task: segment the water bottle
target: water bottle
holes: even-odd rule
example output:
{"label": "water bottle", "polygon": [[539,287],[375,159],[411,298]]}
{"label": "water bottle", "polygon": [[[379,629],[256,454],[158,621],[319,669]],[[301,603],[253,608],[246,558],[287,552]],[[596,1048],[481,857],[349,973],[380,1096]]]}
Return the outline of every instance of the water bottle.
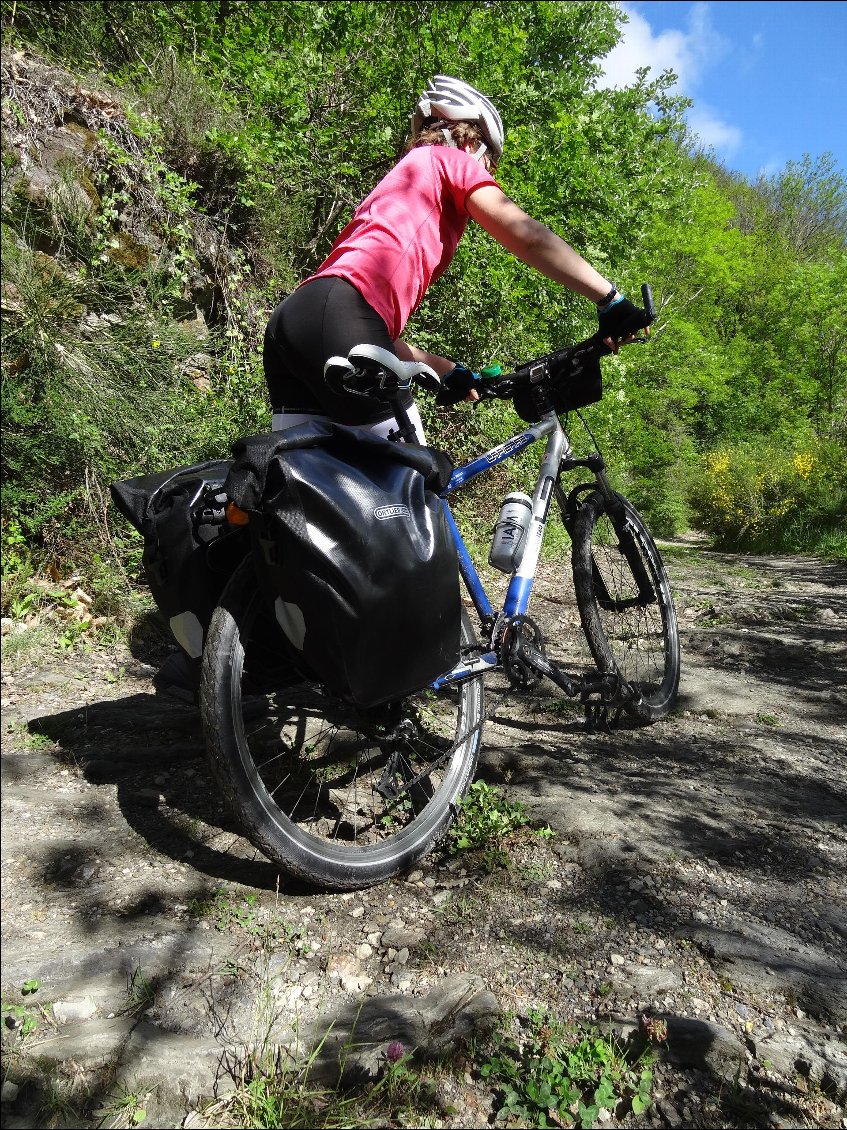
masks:
{"label": "water bottle", "polygon": [[521,492],[515,492],[505,497],[495,529],[489,556],[489,563],[496,568],[507,573],[513,572],[518,568],[525,546],[532,513],[532,502],[528,495]]}

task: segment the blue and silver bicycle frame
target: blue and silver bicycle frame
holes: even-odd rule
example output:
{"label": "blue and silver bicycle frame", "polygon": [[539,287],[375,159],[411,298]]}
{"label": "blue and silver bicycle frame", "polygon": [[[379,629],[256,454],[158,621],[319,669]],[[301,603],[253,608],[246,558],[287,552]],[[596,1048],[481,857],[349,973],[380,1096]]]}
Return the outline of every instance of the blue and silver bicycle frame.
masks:
{"label": "blue and silver bicycle frame", "polygon": [[[524,552],[508,586],[502,613],[507,618],[525,614],[528,608],[554,488],[562,461],[572,454],[570,444],[555,412],[550,412],[524,432],[487,452],[471,462],[455,470],[443,494],[444,507],[457,551],[461,576],[477,611],[483,621],[494,622],[495,614],[448,505],[444,497],[494,466],[513,457],[543,437],[547,436],[547,445],[532,498],[532,515]],[[436,690],[450,683],[493,669],[498,663],[497,653],[491,650],[470,661],[460,661],[453,670],[436,680],[432,685]]]}

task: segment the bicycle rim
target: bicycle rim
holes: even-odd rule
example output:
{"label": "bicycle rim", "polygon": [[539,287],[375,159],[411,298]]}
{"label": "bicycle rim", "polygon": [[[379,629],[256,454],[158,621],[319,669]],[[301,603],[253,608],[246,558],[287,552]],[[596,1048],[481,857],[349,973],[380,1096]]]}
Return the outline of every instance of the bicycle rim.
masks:
{"label": "bicycle rim", "polygon": [[[230,799],[245,833],[260,850],[291,873],[326,887],[352,889],[381,881],[409,867],[444,833],[475,771],[483,713],[481,679],[438,693],[426,690],[390,707],[362,711],[279,662],[278,640],[268,639],[265,609],[255,587],[240,600],[230,600],[228,609],[217,609],[210,634],[210,659],[204,672],[204,715],[213,767]],[[471,629],[465,617],[462,642],[470,642]]]}
{"label": "bicycle rim", "polygon": [[[574,582],[583,629],[595,662],[602,671],[617,671],[624,681],[638,687],[642,701],[626,707],[631,714],[649,722],[665,716],[672,705],[678,689],[680,666],[678,630],[668,577],[653,539],[636,509],[623,499],[625,530],[630,536],[629,556],[624,552],[620,530],[608,512],[603,496],[598,492],[588,496],[577,513],[573,549]],[[634,574],[634,569],[641,572],[641,585]]]}

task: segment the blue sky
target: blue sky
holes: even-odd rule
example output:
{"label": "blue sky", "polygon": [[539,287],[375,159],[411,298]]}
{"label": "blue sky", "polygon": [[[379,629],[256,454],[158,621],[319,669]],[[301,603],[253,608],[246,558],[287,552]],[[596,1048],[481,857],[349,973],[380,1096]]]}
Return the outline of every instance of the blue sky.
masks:
{"label": "blue sky", "polygon": [[658,73],[669,68],[679,75],[677,90],[694,101],[687,120],[702,142],[726,165],[753,180],[761,172],[769,175],[782,169],[789,160],[799,161],[807,151],[814,157],[831,151],[842,171],[847,170],[847,115],[842,104],[847,66],[844,59],[847,40],[847,0],[750,0],[718,0],[711,2],[685,2],[681,0],[625,0],[617,5],[629,15],[622,43],[606,58],[604,86],[625,86],[639,66],[650,66]]}

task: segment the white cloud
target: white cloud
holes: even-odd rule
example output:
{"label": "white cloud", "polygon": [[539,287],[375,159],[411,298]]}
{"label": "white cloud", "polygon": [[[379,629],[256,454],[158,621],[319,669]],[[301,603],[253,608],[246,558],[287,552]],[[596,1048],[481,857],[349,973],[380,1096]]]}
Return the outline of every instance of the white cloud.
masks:
{"label": "white cloud", "polygon": [[[637,69],[646,67],[651,71],[649,78],[655,78],[668,69],[678,76],[673,90],[695,100],[699,83],[706,72],[732,49],[730,41],[716,31],[711,23],[710,4],[699,2],[692,5],[684,29],[670,29],[655,34],[646,15],[628,3],[620,3],[619,7],[627,14],[628,22],[622,27],[622,39],[604,60],[601,86],[607,88],[622,87],[634,83]],[[725,155],[736,153],[744,136],[739,128],[723,121],[704,104],[700,105],[696,103],[688,112],[688,122],[704,146],[713,148]]]}
{"label": "white cloud", "polygon": [[760,177],[769,178],[781,172],[786,166],[787,160],[780,158],[774,158],[758,166],[755,179]]}
{"label": "white cloud", "polygon": [[628,23],[623,26],[623,38],[605,59],[602,83],[604,87],[623,87],[632,83],[639,68],[647,67],[653,70],[655,76],[669,69],[681,76],[688,68],[689,51],[685,34],[678,30],[667,31],[655,36],[648,22],[638,12],[624,4],[620,6],[628,14]]}
{"label": "white cloud", "polygon": [[740,129],[721,120],[705,104],[697,103],[688,111],[687,118],[689,126],[705,148],[712,148],[729,157],[738,151],[743,140],[743,134]]}
{"label": "white cloud", "polygon": [[631,4],[623,2],[617,6],[628,16],[628,22],[623,26],[621,42],[606,56],[602,85],[607,87],[622,86],[632,82],[637,68],[648,67],[656,77],[665,70],[673,70],[678,76],[678,88],[689,94],[695,89],[702,74],[731,50],[731,43],[712,26],[709,4],[700,2],[693,4],[688,14],[686,30],[670,29],[656,34],[645,16]]}

